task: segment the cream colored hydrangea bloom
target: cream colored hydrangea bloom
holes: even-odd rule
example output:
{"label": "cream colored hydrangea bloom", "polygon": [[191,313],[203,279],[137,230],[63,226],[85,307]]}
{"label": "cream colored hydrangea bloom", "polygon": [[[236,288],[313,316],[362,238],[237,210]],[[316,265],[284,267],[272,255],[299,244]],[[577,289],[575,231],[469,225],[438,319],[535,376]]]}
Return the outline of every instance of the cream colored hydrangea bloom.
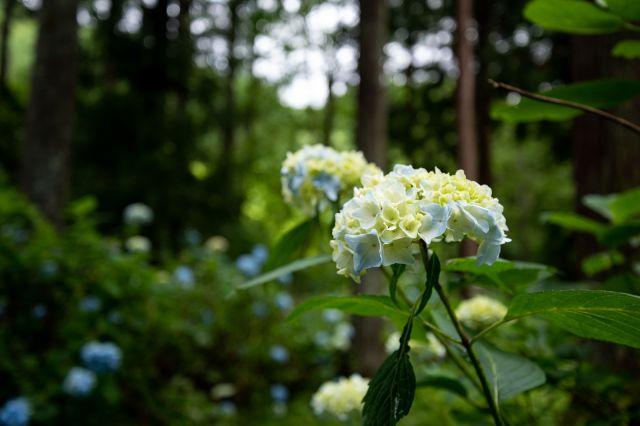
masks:
{"label": "cream colored hydrangea bloom", "polygon": [[507,309],[503,304],[496,300],[488,297],[480,295],[467,300],[462,301],[458,306],[455,312],[459,320],[468,327],[475,329],[483,328],[501,320],[507,314]]}
{"label": "cream colored hydrangea bloom", "polygon": [[[426,360],[435,361],[443,359],[446,354],[446,350],[442,343],[430,332],[426,334],[427,342],[412,339],[408,342],[411,348],[411,352],[419,358]],[[385,343],[385,351],[389,354],[399,349],[399,340],[401,336],[401,332],[393,332],[387,339]]]}
{"label": "cream colored hydrangea bloom", "polygon": [[342,192],[350,192],[360,181],[363,175],[373,173],[378,173],[379,169],[373,164],[367,162],[361,152],[353,151],[339,152],[329,147],[318,144],[305,147],[293,153],[288,153],[281,170],[281,178],[283,195],[286,202],[297,208],[301,209],[305,214],[312,215],[318,210],[322,210],[331,202],[336,202]]}
{"label": "cream colored hydrangea bloom", "polygon": [[511,240],[506,237],[507,228],[502,206],[497,199],[492,197],[490,188],[467,179],[461,170],[452,175],[436,170],[415,169],[410,166],[396,165],[393,171],[386,175],[371,173],[362,177],[363,188],[355,188],[353,198],[346,202],[336,217],[331,246],[339,274],[351,277],[357,282],[366,269],[395,264],[414,264],[414,254],[418,252],[417,241],[422,240],[427,244],[440,241],[453,242],[467,237],[479,243],[477,264],[491,264],[498,258],[501,245]]}
{"label": "cream colored hydrangea bloom", "polygon": [[351,416],[361,412],[362,408],[362,401],[367,391],[369,380],[364,378],[358,374],[353,374],[349,378],[343,377],[335,381],[324,382],[312,397],[311,402],[311,406],[315,414],[319,416],[324,415],[328,415],[333,416],[342,421],[346,420]]}

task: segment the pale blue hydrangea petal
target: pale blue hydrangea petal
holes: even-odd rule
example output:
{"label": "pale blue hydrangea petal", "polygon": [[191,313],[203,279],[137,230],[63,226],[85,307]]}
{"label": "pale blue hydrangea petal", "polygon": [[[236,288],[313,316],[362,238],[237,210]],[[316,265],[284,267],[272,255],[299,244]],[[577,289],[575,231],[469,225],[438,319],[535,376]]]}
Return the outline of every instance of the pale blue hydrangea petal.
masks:
{"label": "pale blue hydrangea petal", "polygon": [[366,229],[371,228],[375,225],[378,216],[380,212],[379,206],[373,195],[370,193],[365,196],[365,202],[359,203],[358,208],[355,208],[351,213],[354,218],[358,220],[362,228]]}
{"label": "pale blue hydrangea petal", "polygon": [[440,205],[435,203],[431,203],[421,207],[421,210],[425,213],[418,234],[428,245],[435,239],[443,235],[447,228],[449,219],[451,215],[451,211],[450,207]]}
{"label": "pale blue hydrangea petal", "polygon": [[414,241],[409,238],[404,238],[392,242],[388,244],[383,244],[382,248],[383,254],[383,258],[382,265],[387,266],[394,264],[402,264],[409,265],[413,264],[415,260],[412,254],[411,245]]}
{"label": "pale blue hydrangea petal", "polygon": [[493,264],[498,258],[501,250],[501,244],[488,241],[482,241],[480,244],[477,252],[476,263],[478,266],[486,264],[489,265]]}
{"label": "pale blue hydrangea petal", "polygon": [[314,186],[322,191],[330,201],[337,201],[340,188],[340,180],[336,177],[330,174],[326,173],[320,173],[314,177],[312,181]]}
{"label": "pale blue hydrangea petal", "polygon": [[363,270],[380,266],[382,263],[382,257],[380,240],[376,231],[373,230],[366,234],[356,235],[345,235],[345,241],[349,249],[353,252],[354,262],[354,270],[356,274],[360,274]]}

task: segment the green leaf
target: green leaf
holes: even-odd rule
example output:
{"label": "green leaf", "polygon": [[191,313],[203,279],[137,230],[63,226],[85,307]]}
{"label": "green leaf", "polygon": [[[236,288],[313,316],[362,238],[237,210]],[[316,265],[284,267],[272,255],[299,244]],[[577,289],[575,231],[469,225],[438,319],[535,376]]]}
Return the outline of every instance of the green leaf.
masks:
{"label": "green leaf", "polygon": [[524,11],[524,16],[532,22],[546,29],[578,34],[603,34],[616,32],[622,29],[625,21],[619,16],[599,8],[594,4],[581,0],[535,0],[528,3]]}
{"label": "green leaf", "polygon": [[245,289],[249,288],[272,281],[286,274],[302,270],[314,266],[329,262],[331,259],[331,255],[321,255],[297,260],[286,265],[256,277],[249,281],[237,286],[238,289]]}
{"label": "green leaf", "polygon": [[497,288],[512,294],[522,287],[549,277],[555,273],[554,269],[548,266],[534,263],[515,261],[508,261],[503,259],[499,259],[491,265],[477,265],[474,257],[468,257],[466,258],[457,258],[449,260],[445,266],[445,270],[449,272],[454,272],[467,274],[472,276],[473,284]]}
{"label": "green leaf", "polygon": [[388,296],[362,295],[356,296],[318,296],[310,298],[297,306],[291,313],[286,321],[293,321],[305,313],[315,310],[333,308],[355,315],[363,316],[386,317],[399,320],[406,321],[408,313],[396,307]]}
{"label": "green leaf", "polygon": [[271,270],[285,264],[290,261],[294,254],[310,239],[316,220],[317,219],[313,218],[305,221],[295,226],[283,234],[278,241],[275,246],[271,251],[270,255],[265,265],[265,270]]}
{"label": "green leaf", "polygon": [[510,320],[532,315],[540,316],[548,320],[555,325],[581,337],[607,341],[630,346],[640,349],[640,297],[624,293],[596,290],[561,290],[559,291],[548,291],[517,295],[512,301],[505,319]]}
{"label": "green leaf", "polygon": [[397,283],[400,277],[406,269],[406,265],[402,264],[393,264],[392,267],[393,274],[390,281],[389,286],[389,291],[390,297],[394,304],[398,305],[397,299],[396,297]]}
{"label": "green leaf", "polygon": [[576,231],[594,234],[597,235],[601,233],[606,229],[606,225],[578,214],[567,212],[550,212],[544,214],[542,217],[544,221],[564,228],[572,231]]}
{"label": "green leaf", "polygon": [[630,190],[616,194],[604,195],[588,195],[583,198],[584,204],[605,217],[615,223],[622,223],[634,218],[640,217],[640,188],[634,188]]}
{"label": "green leaf", "polygon": [[609,226],[598,237],[599,241],[608,246],[615,247],[625,244],[634,237],[640,234],[640,222],[629,223]]}
{"label": "green leaf", "polygon": [[476,350],[484,371],[487,377],[495,403],[499,406],[499,402],[541,385],[545,383],[546,379],[544,372],[533,362],[521,356],[505,352],[484,343],[478,343],[473,347]]}
{"label": "green leaf", "polygon": [[606,0],[607,5],[612,12],[620,17],[626,21],[640,20],[640,2],[637,0]]}
{"label": "green leaf", "polygon": [[[540,94],[551,97],[566,100],[593,107],[603,109],[611,108],[617,105],[632,99],[640,93],[640,81],[607,79],[582,82],[557,87]],[[527,98],[523,98],[517,105],[508,105],[504,102],[493,103],[491,114],[494,119],[515,123],[520,122],[534,122],[543,120],[564,121],[571,119],[583,114],[581,110],[543,102]]]}
{"label": "green leaf", "polygon": [[429,259],[428,264],[426,280],[424,293],[423,291],[420,302],[415,314],[417,316],[423,311],[429,300],[433,291],[434,286],[438,283],[441,267],[439,259],[437,255],[434,252]]}
{"label": "green leaf", "polygon": [[416,385],[418,387],[431,387],[439,389],[446,390],[450,392],[458,395],[466,399],[468,393],[466,388],[457,380],[453,378],[447,376],[439,375],[429,375],[418,381]]}
{"label": "green leaf", "polygon": [[616,251],[606,251],[608,252],[603,252],[592,255],[582,261],[582,269],[586,275],[591,276],[604,271],[611,269],[613,266],[622,264],[624,261],[624,256],[620,253]]}
{"label": "green leaf", "polygon": [[402,348],[394,352],[384,361],[369,384],[368,390],[363,400],[364,404],[363,411],[363,426],[384,426],[395,425],[397,421],[409,413],[415,394],[416,381],[415,374],[408,355],[409,347]]}
{"label": "green leaf", "polygon": [[640,58],[640,40],[624,40],[617,43],[614,47],[611,54],[615,57],[621,57],[627,59],[636,59]]}

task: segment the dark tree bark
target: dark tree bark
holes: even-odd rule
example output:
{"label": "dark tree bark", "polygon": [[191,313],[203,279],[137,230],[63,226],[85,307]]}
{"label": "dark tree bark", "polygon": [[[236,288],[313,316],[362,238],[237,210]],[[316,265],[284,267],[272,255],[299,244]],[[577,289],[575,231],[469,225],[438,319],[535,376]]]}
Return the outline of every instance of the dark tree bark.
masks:
{"label": "dark tree bark", "polygon": [[478,30],[478,42],[476,46],[477,58],[480,67],[476,79],[477,90],[476,103],[478,146],[478,181],[483,184],[491,185],[491,143],[490,145],[491,131],[490,104],[491,100],[491,88],[488,82],[488,64],[486,59],[487,49],[489,46],[488,36],[491,26],[491,17],[492,9],[489,3],[478,2],[475,6],[475,14]]}
{"label": "dark tree bark", "polygon": [[468,178],[478,180],[478,143],[475,105],[476,99],[476,90],[474,52],[473,42],[469,36],[470,32],[473,31],[473,0],[458,0],[457,5],[457,48],[458,64],[460,73],[458,81],[457,95],[457,128],[459,140],[458,147],[458,164],[465,172]]}
{"label": "dark tree bark", "polygon": [[[464,170],[467,177],[473,180],[478,180],[479,176],[478,147],[478,133],[476,117],[476,78],[473,40],[469,36],[473,29],[473,0],[457,0],[457,49],[458,63],[460,75],[458,81],[456,105],[458,140],[458,166]],[[476,246],[472,241],[465,239],[461,245],[461,256],[469,256],[475,254]]]}
{"label": "dark tree bark", "polygon": [[358,92],[358,107],[356,137],[356,144],[368,160],[376,163],[380,168],[385,168],[387,160],[387,143],[386,139],[387,125],[386,96],[385,89],[382,79],[383,47],[386,41],[387,33],[387,17],[388,13],[386,0],[360,0],[360,52],[358,66],[360,80]]}
{"label": "dark tree bark", "polygon": [[26,136],[22,154],[21,187],[30,199],[43,211],[46,216],[57,225],[61,226],[61,215],[68,191],[70,166],[69,156],[74,123],[77,48],[77,31],[76,12],[78,0],[44,0],[40,12],[40,23],[35,62],[33,71],[30,100],[26,120]]}
{"label": "dark tree bark", "polygon": [[[585,114],[575,120],[571,133],[572,153],[577,210],[584,214],[595,215],[591,211],[585,208],[581,201],[584,196],[590,194],[604,194],[621,191],[640,185],[640,137],[632,132],[620,126],[589,114]],[[624,60],[611,57],[611,49],[622,37],[618,35],[606,36],[576,36],[571,39],[571,76],[573,81],[578,81],[602,78],[618,78],[637,79],[640,74],[640,66],[637,61]],[[612,112],[636,123],[640,122],[640,100],[636,100],[618,108]],[[581,237],[577,242],[576,250],[579,260],[597,250],[598,246],[594,240]]]}
{"label": "dark tree bark", "polygon": [[7,89],[8,55],[9,39],[14,7],[16,3],[16,0],[5,0],[3,15],[3,19],[0,30],[0,38],[1,36],[0,45],[0,93],[5,93]]}
{"label": "dark tree bark", "polygon": [[[382,79],[383,47],[386,41],[388,8],[386,0],[360,0],[360,32],[359,36],[360,50],[358,66],[360,81],[358,92],[358,105],[356,141],[358,147],[369,161],[374,162],[384,169],[387,162],[387,147],[386,142],[387,118],[385,88]],[[365,375],[373,375],[384,358],[384,347],[381,339],[382,321],[378,319],[357,317],[353,319],[356,332],[354,343],[358,368]],[[364,293],[379,293],[384,285],[384,278],[378,270],[368,272],[357,291]]]}
{"label": "dark tree bark", "polygon": [[333,93],[332,88],[334,81],[334,77],[332,72],[330,72],[327,77],[327,87],[328,91],[327,100],[324,108],[324,112],[322,134],[322,140],[324,145],[331,146],[331,136],[334,128],[335,114],[335,98]]}

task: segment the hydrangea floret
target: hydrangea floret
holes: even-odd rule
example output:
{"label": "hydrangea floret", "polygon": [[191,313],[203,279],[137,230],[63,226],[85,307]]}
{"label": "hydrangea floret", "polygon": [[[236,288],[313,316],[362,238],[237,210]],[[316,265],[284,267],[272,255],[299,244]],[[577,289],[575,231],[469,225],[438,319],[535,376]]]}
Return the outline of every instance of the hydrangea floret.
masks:
{"label": "hydrangea floret", "polygon": [[486,327],[501,320],[507,314],[507,308],[500,302],[487,296],[479,295],[461,302],[456,309],[455,313],[459,320],[466,326],[473,329],[478,329]]}
{"label": "hydrangea floret", "polygon": [[360,413],[362,409],[362,401],[367,391],[369,380],[364,378],[358,374],[353,374],[349,377],[342,377],[336,381],[331,381],[323,383],[318,390],[312,397],[311,402],[311,406],[315,414],[319,416],[327,415],[336,417],[339,421],[345,421],[351,417]]}
{"label": "hydrangea floret", "polygon": [[379,173],[363,175],[362,181],[363,187],[355,189],[353,198],[346,202],[340,212],[336,214],[331,243],[333,259],[337,266],[338,273],[353,278],[357,283],[367,269],[395,264],[413,264],[419,249],[417,243],[421,240],[428,245],[435,242],[457,242],[466,237],[478,242],[477,264],[491,264],[498,258],[502,244],[511,240],[505,235],[508,230],[501,203],[492,196],[491,189],[466,178],[462,169],[452,175],[438,170],[430,171],[397,164],[392,171],[386,175]]}
{"label": "hydrangea floret", "polygon": [[306,146],[293,153],[288,153],[281,170],[282,193],[286,202],[308,215],[314,215],[318,211],[322,211],[333,202],[337,202],[341,193],[351,192],[354,187],[359,185],[362,175],[381,172],[374,164],[368,163],[360,151],[339,151],[323,145],[317,144],[316,145]]}

